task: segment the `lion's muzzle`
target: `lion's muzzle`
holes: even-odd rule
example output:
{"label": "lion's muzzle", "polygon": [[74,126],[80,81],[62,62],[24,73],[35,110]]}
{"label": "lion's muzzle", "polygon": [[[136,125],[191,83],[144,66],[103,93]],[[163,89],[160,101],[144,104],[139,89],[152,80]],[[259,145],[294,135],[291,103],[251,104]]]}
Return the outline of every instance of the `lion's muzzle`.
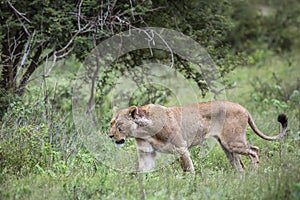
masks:
{"label": "lion's muzzle", "polygon": [[115,143],[118,144],[124,144],[125,143],[125,139],[122,139],[118,141],[116,139]]}

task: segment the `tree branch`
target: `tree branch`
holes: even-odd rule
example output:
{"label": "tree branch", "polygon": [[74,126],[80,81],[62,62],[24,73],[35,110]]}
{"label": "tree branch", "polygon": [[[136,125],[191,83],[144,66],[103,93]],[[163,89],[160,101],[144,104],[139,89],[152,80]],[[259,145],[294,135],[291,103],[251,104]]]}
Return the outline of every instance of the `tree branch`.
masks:
{"label": "tree branch", "polygon": [[15,90],[16,93],[21,96],[22,95],[30,77],[32,75],[39,65],[40,64],[39,59],[45,47],[47,46],[48,42],[44,42],[38,47],[36,52],[32,59],[32,60],[29,66],[26,71],[23,75],[21,80],[20,83],[19,87]]}
{"label": "tree branch", "polygon": [[18,11],[12,4],[9,0],[7,0],[7,2],[9,5],[13,10],[16,14],[25,20],[29,23],[31,23],[30,20],[28,20],[25,16],[25,14]]}
{"label": "tree branch", "polygon": [[15,8],[9,0],[7,0],[7,2],[12,9],[16,15],[18,19],[19,22],[21,23],[24,30],[27,35],[29,36],[31,35],[28,30],[24,23],[23,22],[20,18],[20,17],[29,23],[31,23],[31,21],[27,18],[26,18],[24,13],[22,13]]}
{"label": "tree branch", "polygon": [[25,46],[24,48],[24,52],[21,62],[21,66],[22,68],[25,64],[25,60],[26,61],[28,54],[29,56],[30,51],[30,47],[33,41],[33,39],[35,35],[35,30],[32,35],[29,36]]}

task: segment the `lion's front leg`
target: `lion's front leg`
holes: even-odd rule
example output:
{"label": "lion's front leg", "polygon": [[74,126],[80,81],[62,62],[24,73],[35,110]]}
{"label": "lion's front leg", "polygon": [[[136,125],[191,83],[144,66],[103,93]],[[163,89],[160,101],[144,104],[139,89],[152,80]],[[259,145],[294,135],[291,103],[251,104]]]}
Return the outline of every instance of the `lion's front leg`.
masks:
{"label": "lion's front leg", "polygon": [[151,152],[151,153],[140,151],[138,153],[139,168],[139,172],[147,172],[152,171],[155,167],[155,159],[156,155],[155,151]]}
{"label": "lion's front leg", "polygon": [[155,161],[156,153],[153,148],[151,144],[144,140],[140,139],[136,139],[137,148],[138,152],[138,157],[139,167],[138,171],[141,172],[148,172],[153,170],[155,166]]}
{"label": "lion's front leg", "polygon": [[182,169],[186,172],[190,172],[194,173],[194,167],[192,161],[190,157],[189,151],[185,148],[178,148],[177,151],[178,152],[180,156]]}

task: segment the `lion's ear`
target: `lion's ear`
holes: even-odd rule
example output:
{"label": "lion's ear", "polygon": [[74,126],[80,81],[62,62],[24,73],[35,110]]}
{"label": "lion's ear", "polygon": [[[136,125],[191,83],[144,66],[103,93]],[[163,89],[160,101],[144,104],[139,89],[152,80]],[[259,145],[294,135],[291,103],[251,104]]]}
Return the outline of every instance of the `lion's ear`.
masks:
{"label": "lion's ear", "polygon": [[135,119],[137,117],[138,113],[138,107],[136,106],[131,106],[130,108],[129,106],[128,112],[129,116]]}

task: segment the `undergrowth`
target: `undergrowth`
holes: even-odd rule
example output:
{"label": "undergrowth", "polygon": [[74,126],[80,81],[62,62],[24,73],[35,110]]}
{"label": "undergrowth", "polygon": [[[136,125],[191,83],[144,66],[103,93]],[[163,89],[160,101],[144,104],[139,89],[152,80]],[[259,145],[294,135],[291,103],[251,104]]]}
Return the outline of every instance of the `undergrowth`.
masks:
{"label": "undergrowth", "polygon": [[[282,140],[275,142],[267,142],[256,136],[251,130],[247,130],[247,138],[250,143],[261,148],[259,171],[251,171],[248,157],[242,157],[247,166],[245,174],[238,173],[232,169],[218,144],[210,146],[205,143],[191,149],[191,154],[196,170],[196,175],[182,173],[179,162],[175,161],[153,172],[140,174],[116,171],[98,160],[82,146],[66,145],[76,141],[66,134],[63,138],[58,132],[76,131],[68,121],[58,120],[53,124],[46,118],[31,118],[25,120],[13,115],[7,116],[6,126],[1,128],[0,157],[1,155],[0,191],[2,199],[300,199],[300,170],[299,166],[300,152],[299,138],[295,132],[294,124],[297,124],[295,119],[290,120],[291,127],[287,134]],[[275,120],[257,125],[265,132],[277,132]],[[25,113],[27,105],[12,105],[12,109],[23,109]],[[35,106],[35,114],[40,110],[39,106]],[[263,121],[264,116],[255,118],[259,121]],[[54,134],[50,135],[51,130]]]}
{"label": "undergrowth", "polygon": [[[279,71],[272,83],[272,74],[264,83],[260,78],[249,80],[243,79],[242,75],[253,77],[257,69],[253,67],[238,69],[239,73],[235,80],[245,88],[237,88],[235,95],[230,95],[230,100],[239,102],[250,111],[258,127],[267,135],[276,135],[280,129],[280,124],[275,120],[280,112],[286,113],[289,119],[289,129],[282,140],[271,142],[265,141],[254,134],[250,128],[246,132],[248,143],[260,147],[260,162],[258,171],[250,171],[249,157],[241,156],[247,168],[245,173],[238,173],[231,168],[222,150],[217,143],[207,143],[194,147],[190,151],[196,171],[195,175],[183,173],[178,161],[171,162],[153,172],[140,174],[114,170],[108,165],[95,158],[81,143],[70,112],[71,106],[69,101],[65,100],[67,113],[57,112],[52,100],[46,99],[24,102],[19,99],[10,104],[9,111],[3,118],[0,133],[0,199],[295,199],[300,199],[300,143],[297,117],[299,114],[297,100],[299,94],[286,82],[286,78]],[[64,94],[70,94],[69,87],[60,82],[62,90],[52,91]],[[107,130],[110,118],[106,117],[103,122],[102,132]],[[134,150],[133,142],[128,147]]]}

